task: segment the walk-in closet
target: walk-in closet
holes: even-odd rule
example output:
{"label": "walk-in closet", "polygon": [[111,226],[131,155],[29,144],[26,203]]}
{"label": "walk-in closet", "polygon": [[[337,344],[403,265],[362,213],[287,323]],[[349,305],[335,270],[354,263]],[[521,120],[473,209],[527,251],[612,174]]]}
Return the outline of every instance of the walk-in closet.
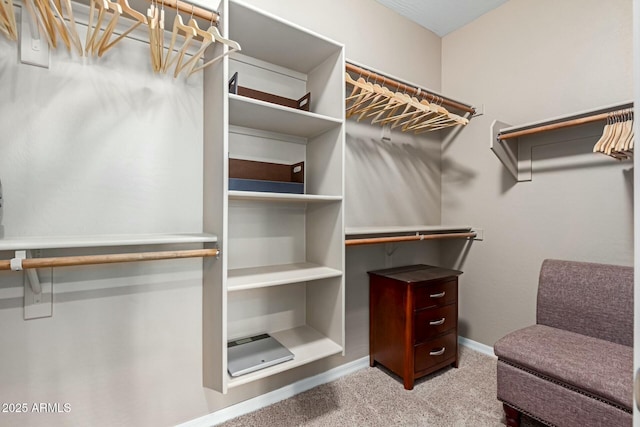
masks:
{"label": "walk-in closet", "polygon": [[[527,408],[503,408],[493,345],[509,334],[537,323],[542,262],[549,259],[634,267],[634,114],[637,103],[639,5],[633,0],[460,1],[456,7],[433,0],[422,2],[378,0],[311,2],[273,0],[0,0],[0,379],[0,426],[150,426],[337,425],[540,426],[551,421]],[[627,420],[633,410],[615,402]]]}

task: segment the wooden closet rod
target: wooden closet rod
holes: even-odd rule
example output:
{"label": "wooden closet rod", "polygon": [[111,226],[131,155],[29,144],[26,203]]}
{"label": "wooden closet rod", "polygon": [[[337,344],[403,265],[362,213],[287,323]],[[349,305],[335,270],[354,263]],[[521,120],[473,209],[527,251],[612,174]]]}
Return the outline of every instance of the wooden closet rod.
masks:
{"label": "wooden closet rod", "polygon": [[518,131],[501,133],[496,137],[500,140],[503,140],[545,132],[564,128],[571,127],[594,122],[605,120],[612,114],[610,113],[601,113],[594,115],[565,121],[551,124],[538,126],[531,128]]}
{"label": "wooden closet rod", "polygon": [[469,106],[450,99],[445,98],[434,94],[426,90],[416,88],[397,81],[363,68],[347,62],[346,67],[347,70],[363,76],[371,78],[384,85],[393,87],[401,91],[414,95],[420,94],[430,98],[431,100],[440,104],[473,114],[475,114],[475,109]]}
{"label": "wooden closet rod", "polygon": [[219,19],[219,13],[216,11],[208,10],[180,0],[146,0],[150,3],[154,3],[158,7],[165,6],[193,16],[204,20],[213,24],[217,23]]}
{"label": "wooden closet rod", "polygon": [[[43,258],[27,258],[21,260],[23,269],[57,267],[104,264],[143,261],[175,259],[218,256],[219,254],[219,249],[197,249],[193,250],[187,250],[133,253],[98,255],[57,257]],[[11,260],[0,260],[0,270],[11,270]]]}
{"label": "wooden closet rod", "polygon": [[446,239],[467,238],[472,238],[476,237],[476,233],[472,232],[466,233],[454,233],[432,234],[419,234],[407,236],[377,237],[379,238],[368,238],[346,239],[344,244],[347,246],[374,244],[400,242],[426,240]]}

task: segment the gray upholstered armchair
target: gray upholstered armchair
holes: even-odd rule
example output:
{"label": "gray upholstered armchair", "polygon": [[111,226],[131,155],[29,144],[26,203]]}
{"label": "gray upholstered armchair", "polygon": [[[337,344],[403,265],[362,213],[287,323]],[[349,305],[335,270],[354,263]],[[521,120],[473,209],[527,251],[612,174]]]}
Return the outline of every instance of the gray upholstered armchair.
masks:
{"label": "gray upholstered armchair", "polygon": [[519,426],[521,412],[548,425],[565,426],[632,426],[633,328],[633,269],[628,267],[554,260],[545,260],[541,268],[537,301],[537,321],[535,325],[510,333],[495,343],[494,350],[498,357],[497,376],[497,398],[503,402],[508,426]]}

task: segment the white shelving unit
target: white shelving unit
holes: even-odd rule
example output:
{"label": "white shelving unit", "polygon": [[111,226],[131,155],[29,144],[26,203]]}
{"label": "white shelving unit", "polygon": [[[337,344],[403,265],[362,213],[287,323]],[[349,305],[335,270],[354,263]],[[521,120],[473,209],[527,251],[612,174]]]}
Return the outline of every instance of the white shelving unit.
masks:
{"label": "white shelving unit", "polygon": [[[222,255],[219,262],[204,265],[203,356],[204,385],[220,392],[283,372],[344,351],[344,163],[344,46],[239,1],[221,0],[220,9],[224,18],[221,31],[242,46],[241,54],[231,55],[205,71],[205,184],[204,217],[205,231],[219,233]],[[228,191],[228,158],[292,164],[305,161],[305,194]],[[264,332],[271,334],[294,354],[294,360],[235,378],[227,374],[227,341]],[[237,72],[239,86],[294,99],[311,92],[310,111],[302,111],[227,92],[229,78]],[[222,53],[219,46],[212,56]]]}

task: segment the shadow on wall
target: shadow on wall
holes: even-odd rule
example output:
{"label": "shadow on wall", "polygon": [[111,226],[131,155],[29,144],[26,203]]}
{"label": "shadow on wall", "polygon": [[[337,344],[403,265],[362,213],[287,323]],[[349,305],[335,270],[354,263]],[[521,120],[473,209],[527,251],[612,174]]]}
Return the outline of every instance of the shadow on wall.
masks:
{"label": "shadow on wall", "polygon": [[453,239],[451,240],[443,240],[441,243],[441,247],[443,255],[442,260],[442,267],[464,271],[464,267],[468,256],[472,248],[474,240]]}
{"label": "shadow on wall", "polygon": [[[597,123],[580,127],[553,131],[530,136],[519,141],[519,150],[530,150],[531,156],[531,162],[532,180],[535,181],[535,174],[575,171],[586,169],[620,167],[620,162],[610,157],[593,152],[593,147],[602,135],[602,125]],[[497,163],[502,170],[501,179],[501,188],[503,195],[519,182],[501,164]]]}
{"label": "shadow on wall", "polygon": [[441,164],[440,142],[434,139],[392,132],[391,141],[380,138],[380,128],[350,122],[347,130],[346,173],[346,192],[348,196],[347,215],[347,225],[356,226],[382,224],[387,225],[425,223],[439,223],[441,186],[440,182]]}

